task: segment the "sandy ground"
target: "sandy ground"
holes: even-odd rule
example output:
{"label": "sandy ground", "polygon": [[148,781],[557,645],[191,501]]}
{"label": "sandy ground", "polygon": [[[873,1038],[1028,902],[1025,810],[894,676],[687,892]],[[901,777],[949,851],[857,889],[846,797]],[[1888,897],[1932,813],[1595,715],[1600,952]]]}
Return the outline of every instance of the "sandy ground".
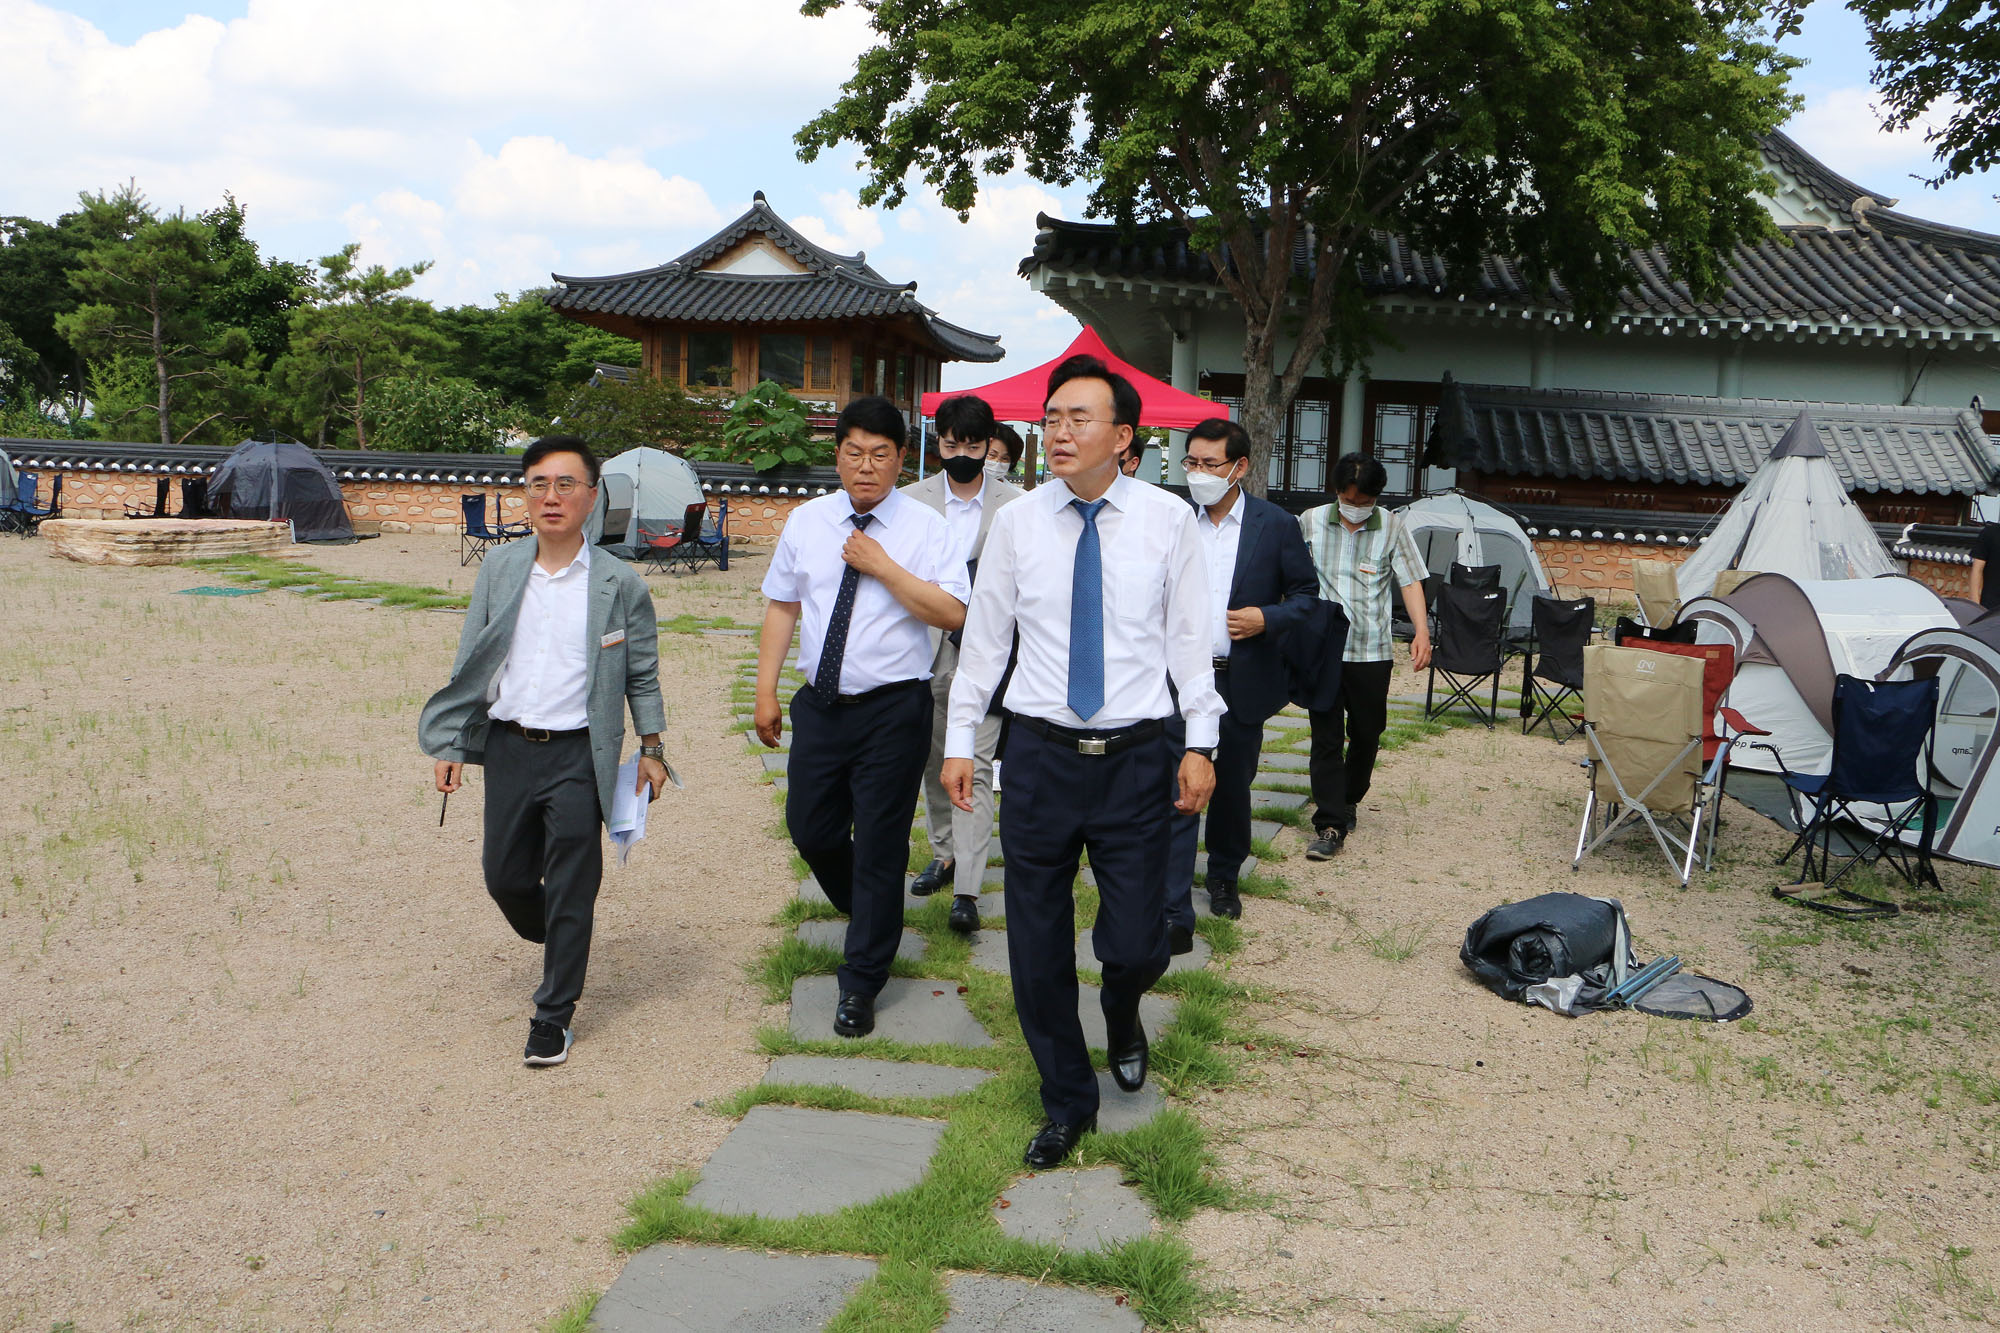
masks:
{"label": "sandy ground", "polygon": [[[608,873],[574,1058],[554,1072],[518,1064],[539,956],[508,932],[477,879],[478,787],[454,800],[445,828],[413,735],[415,709],[447,672],[459,618],[267,594],[227,599],[175,595],[213,577],[181,569],[82,569],[6,539],[0,559],[14,633],[1,641],[0,844],[0,1329],[531,1328],[620,1268],[609,1242],[624,1201],[655,1176],[701,1163],[730,1125],[697,1105],[760,1077],[754,1028],[775,1018],[743,974],[792,885],[770,798],[729,719],[725,668],[751,642],[667,635],[661,647],[672,757],[690,785],[654,811],[673,826]],[[1643,848],[1567,868],[1582,787],[1575,749],[1502,732],[1456,731],[1385,757],[1359,831],[1336,861],[1316,866],[1280,835],[1291,901],[1249,900],[1234,975],[1260,989],[1246,1016],[1239,1083],[1195,1100],[1241,1208],[1199,1215],[1185,1230],[1217,1301],[1204,1326],[1233,1333],[1306,1327],[1532,1329],[1578,1321],[1632,1328],[1924,1328],[1995,1317],[1995,1024],[2000,916],[1977,872],[1946,866],[1947,885],[1972,905],[1865,927],[1836,927],[1768,899],[1777,832],[1739,809],[1725,830],[1719,872],[1683,893]],[[1500,901],[1569,886],[1625,899],[1645,952],[1673,952],[1752,991],[1757,1014],[1727,1029],[1617,1016],[1572,1021],[1510,1005],[1477,988],[1455,957],[1465,924]],[[302,557],[341,573],[469,588],[451,537],[394,536]],[[654,576],[660,614],[755,616],[759,558],[725,575]]]}

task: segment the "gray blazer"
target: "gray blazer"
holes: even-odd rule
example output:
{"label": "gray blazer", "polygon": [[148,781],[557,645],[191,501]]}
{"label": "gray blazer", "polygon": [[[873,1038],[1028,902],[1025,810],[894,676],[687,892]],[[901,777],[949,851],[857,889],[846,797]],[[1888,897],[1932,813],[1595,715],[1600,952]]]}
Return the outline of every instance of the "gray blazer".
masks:
{"label": "gray blazer", "polygon": [[[659,623],[645,580],[625,562],[597,548],[591,554],[587,649],[589,662],[587,707],[593,763],[599,791],[601,816],[608,819],[625,740],[623,708],[628,702],[636,731],[642,736],[663,732],[665,720],[657,673]],[[539,545],[531,536],[491,550],[482,563],[467,612],[450,682],[425,703],[419,718],[419,743],[425,755],[449,761],[483,764],[488,728],[488,692],[508,658],[519,609]],[[623,631],[619,641],[606,646],[604,640]]]}
{"label": "gray blazer", "polygon": [[[1000,509],[1025,495],[1025,490],[1011,483],[988,476],[979,529],[969,558],[975,562],[980,558],[994,518]],[[944,515],[949,494],[947,475],[940,469],[901,489],[903,493]],[[943,631],[933,627],[930,632],[935,662],[939,647],[944,638]]]}

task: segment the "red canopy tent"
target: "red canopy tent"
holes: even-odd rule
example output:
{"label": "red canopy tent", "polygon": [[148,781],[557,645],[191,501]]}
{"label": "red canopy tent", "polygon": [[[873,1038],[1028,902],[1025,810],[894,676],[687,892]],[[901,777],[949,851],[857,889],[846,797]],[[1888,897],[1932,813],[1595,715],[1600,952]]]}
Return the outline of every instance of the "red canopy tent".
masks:
{"label": "red canopy tent", "polygon": [[964,394],[977,395],[989,404],[1000,421],[1039,422],[1043,416],[1049,373],[1064,359],[1081,353],[1095,356],[1132,382],[1142,398],[1141,426],[1185,429],[1211,417],[1228,417],[1228,410],[1209,400],[1178,389],[1137,369],[1111,353],[1092,328],[1086,326],[1064,352],[1049,362],[982,387],[927,393],[920,398],[923,416],[929,419],[946,399]]}

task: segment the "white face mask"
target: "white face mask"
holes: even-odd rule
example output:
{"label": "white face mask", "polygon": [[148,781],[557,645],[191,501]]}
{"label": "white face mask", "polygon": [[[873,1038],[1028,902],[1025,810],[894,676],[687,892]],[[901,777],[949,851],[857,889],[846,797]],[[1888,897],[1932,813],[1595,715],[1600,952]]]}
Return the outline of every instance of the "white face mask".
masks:
{"label": "white face mask", "polygon": [[1338,504],[1339,514],[1348,523],[1358,525],[1364,524],[1375,510],[1375,504],[1355,505],[1343,501]]}
{"label": "white face mask", "polygon": [[996,479],[1004,479],[1008,471],[1008,461],[1003,457],[996,459],[988,459],[985,464],[984,469],[986,475]]}
{"label": "white face mask", "polygon": [[1197,503],[1205,507],[1219,503],[1236,483],[1233,479],[1204,472],[1189,472],[1186,479],[1191,498]]}

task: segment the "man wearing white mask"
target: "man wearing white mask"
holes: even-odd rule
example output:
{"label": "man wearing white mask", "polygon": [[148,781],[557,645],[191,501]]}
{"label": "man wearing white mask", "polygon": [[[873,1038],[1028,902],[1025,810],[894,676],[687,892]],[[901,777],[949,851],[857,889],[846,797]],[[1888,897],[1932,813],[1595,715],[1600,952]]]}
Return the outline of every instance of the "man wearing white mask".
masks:
{"label": "man wearing white mask", "polygon": [[1386,468],[1372,457],[1356,453],[1341,456],[1334,468],[1334,490],[1339,503],[1307,510],[1298,520],[1318,574],[1320,595],[1343,605],[1349,621],[1338,707],[1310,712],[1312,735],[1310,762],[1314,833],[1305,853],[1310,860],[1325,861],[1337,853],[1355,826],[1357,807],[1369,788],[1383,730],[1393,663],[1390,590],[1398,589],[1415,629],[1411,647],[1411,669],[1422,672],[1429,664],[1431,650],[1422,581],[1426,573],[1425,561],[1402,519],[1376,503],[1387,484]]}
{"label": "man wearing white mask", "polygon": [[[1215,684],[1225,703],[1215,761],[1216,784],[1207,815],[1207,885],[1214,914],[1234,919],[1242,914],[1237,881],[1251,841],[1251,789],[1260,756],[1264,721],[1287,703],[1287,675],[1281,651],[1281,639],[1310,612],[1317,599],[1318,583],[1312,560],[1293,518],[1275,504],[1243,493],[1241,483],[1249,468],[1250,438],[1241,424],[1213,417],[1190,429],[1183,465],[1208,566],[1210,597],[1209,633]],[[1168,911],[1170,951],[1181,954],[1191,947],[1194,919],[1191,889],[1197,843],[1197,817],[1177,817],[1170,835]]]}

